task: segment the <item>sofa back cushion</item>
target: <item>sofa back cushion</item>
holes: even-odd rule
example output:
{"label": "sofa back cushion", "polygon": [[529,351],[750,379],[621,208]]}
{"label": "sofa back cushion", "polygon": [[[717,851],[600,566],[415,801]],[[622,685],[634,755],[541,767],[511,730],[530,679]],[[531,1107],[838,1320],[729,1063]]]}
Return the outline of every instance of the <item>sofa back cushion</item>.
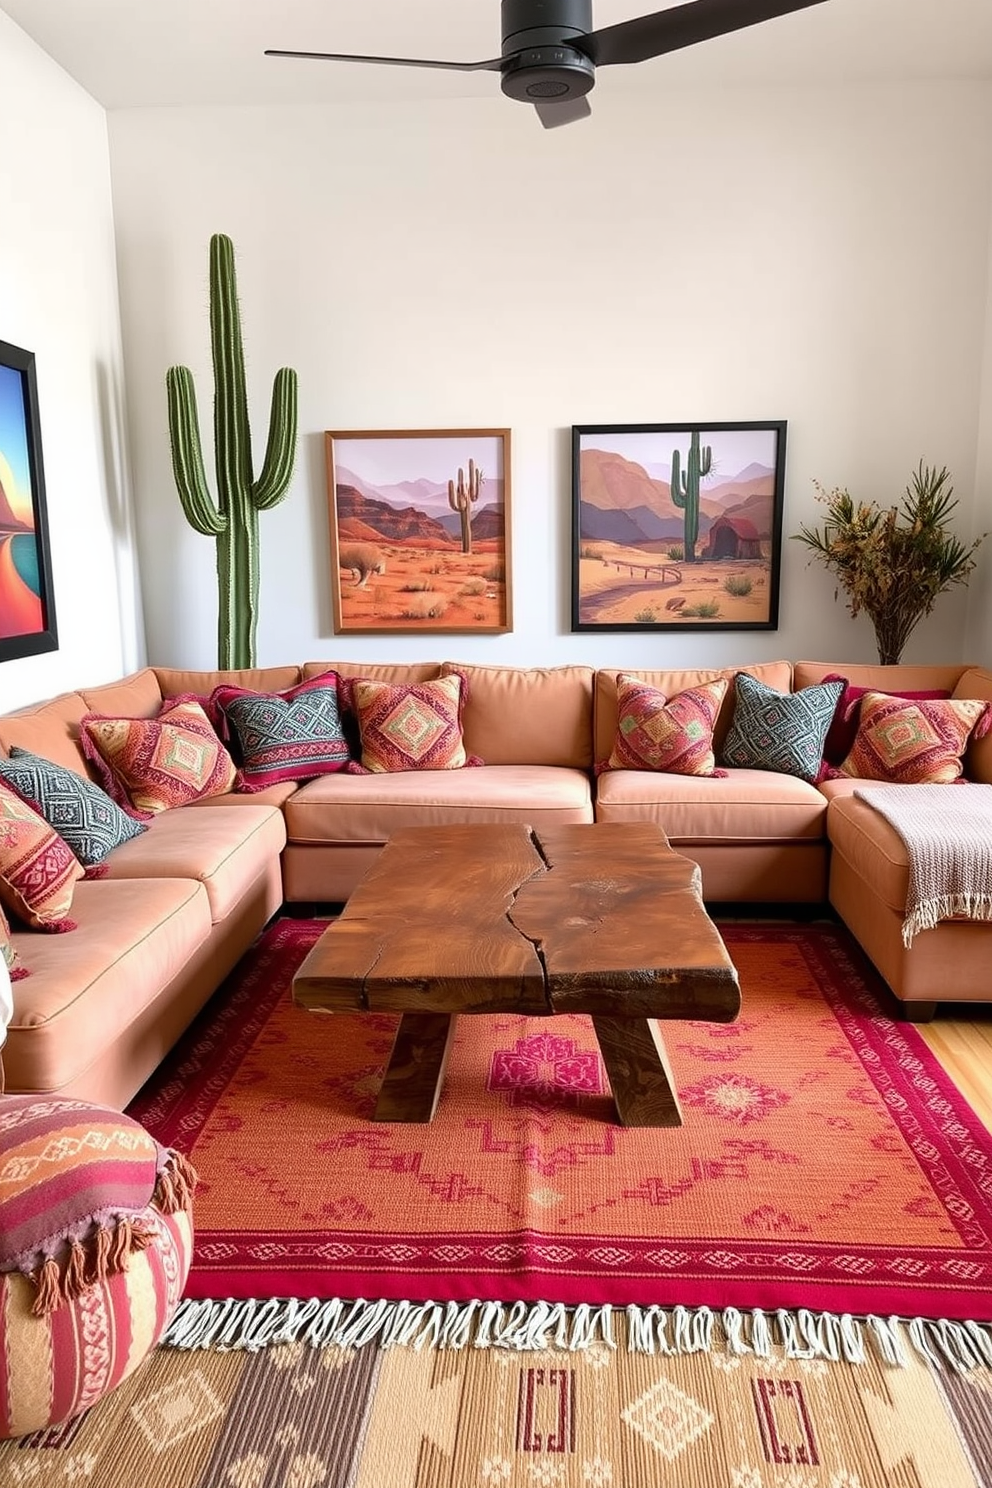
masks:
{"label": "sofa back cushion", "polygon": [[592,706],[593,668],[574,665],[545,668],[475,665],[452,661],[442,663],[441,674],[461,673],[469,687],[462,720],[466,751],[483,759],[487,765],[545,765],[590,770],[592,765]]}
{"label": "sofa back cushion", "polygon": [[[992,784],[992,730],[980,738],[971,737],[965,757],[965,774],[970,780],[981,783]],[[970,667],[963,671],[951,694],[954,699],[979,699],[992,700],[992,671],[979,667]]]}
{"label": "sofa back cushion", "polygon": [[193,695],[208,699],[216,687],[223,685],[266,693],[282,692],[302,681],[302,670],[298,665],[223,670],[200,670],[160,667],[154,668],[163,699],[184,695]]}
{"label": "sofa back cushion", "polygon": [[5,753],[18,746],[84,776],[90,774],[80,741],[80,722],[89,709],[84,697],[73,691],[0,717],[0,745]]}
{"label": "sofa back cushion", "polygon": [[415,663],[381,663],[354,661],[325,660],[305,663],[302,670],[303,681],[333,670],[343,679],[358,677],[394,684],[413,684],[437,678],[440,674],[439,664],[435,662]]}
{"label": "sofa back cushion", "polygon": [[88,689],[81,689],[81,694],[87,704],[87,711],[107,715],[149,718],[156,716],[161,708],[163,697],[156,673],[152,668],[146,668],[119,681]]}
{"label": "sofa back cushion", "polygon": [[718,759],[732,719],[735,697],[733,680],[737,672],[744,671],[779,692],[789,692],[791,685],[792,667],[789,661],[777,661],[742,667],[653,670],[633,670],[629,668],[601,669],[594,674],[594,756],[597,764],[609,758],[618,729],[618,700],[617,677],[622,674],[633,677],[664,693],[669,697],[717,679],[725,679],[729,685],[714,726],[713,743]]}
{"label": "sofa back cushion", "polygon": [[862,663],[797,661],[793,668],[793,690],[822,682],[828,675],[843,676],[852,686],[880,692],[895,693],[942,691],[952,695],[961,674],[965,669],[961,664],[937,665],[900,663],[895,665],[867,664]]}

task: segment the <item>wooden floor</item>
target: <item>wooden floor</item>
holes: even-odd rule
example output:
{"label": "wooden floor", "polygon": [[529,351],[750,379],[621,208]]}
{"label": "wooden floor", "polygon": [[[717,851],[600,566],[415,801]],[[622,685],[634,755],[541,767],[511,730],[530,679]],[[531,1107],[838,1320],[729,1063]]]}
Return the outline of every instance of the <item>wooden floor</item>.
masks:
{"label": "wooden floor", "polygon": [[988,1129],[992,1130],[992,1005],[967,1006],[959,1004],[941,1007],[933,1022],[915,1026],[945,1070]]}

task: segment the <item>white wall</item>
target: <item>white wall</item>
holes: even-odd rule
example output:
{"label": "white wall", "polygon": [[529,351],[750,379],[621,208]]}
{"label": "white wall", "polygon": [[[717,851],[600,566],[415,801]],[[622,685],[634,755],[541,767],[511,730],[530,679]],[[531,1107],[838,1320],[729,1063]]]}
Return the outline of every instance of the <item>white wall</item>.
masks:
{"label": "white wall", "polygon": [[0,251],[0,338],[35,352],[59,649],[52,653],[0,663],[0,711],[78,685],[110,678],[137,664],[143,644],[137,594],[134,535],[123,441],[123,379],[106,114],[12,22],[0,12],[0,197],[4,204]]}
{"label": "white wall", "polygon": [[[174,361],[193,366],[208,430],[212,394],[207,317],[207,244],[212,231],[228,231],[236,244],[257,458],[261,458],[272,373],[284,363],[300,372],[301,456],[287,501],[263,516],[259,660],[436,656],[521,664],[712,664],[781,656],[874,660],[872,628],[833,600],[834,583],[797,542],[784,541],[780,628],[777,632],[569,634],[571,423],[788,419],[785,534],[817,516],[813,478],[868,498],[897,500],[919,459],[951,468],[963,535],[990,524],[987,483],[979,512],[975,484],[992,210],[992,87],[933,83],[664,95],[618,90],[598,96],[593,121],[544,133],[529,109],[501,97],[372,106],[133,110],[109,118],[136,505],[149,653],[158,662],[210,666],[216,661],[214,544],[187,528],[170,477],[163,374]],[[514,633],[502,637],[334,636],[331,624],[322,430],[444,427],[512,427]],[[963,659],[968,595],[945,595],[906,649],[906,660]]]}
{"label": "white wall", "polygon": [[979,435],[976,462],[975,488],[976,492],[977,535],[983,532],[989,533],[979,551],[979,564],[969,583],[965,648],[967,657],[992,668],[992,234],[990,232],[988,290],[984,309],[985,341],[982,377],[979,388]]}

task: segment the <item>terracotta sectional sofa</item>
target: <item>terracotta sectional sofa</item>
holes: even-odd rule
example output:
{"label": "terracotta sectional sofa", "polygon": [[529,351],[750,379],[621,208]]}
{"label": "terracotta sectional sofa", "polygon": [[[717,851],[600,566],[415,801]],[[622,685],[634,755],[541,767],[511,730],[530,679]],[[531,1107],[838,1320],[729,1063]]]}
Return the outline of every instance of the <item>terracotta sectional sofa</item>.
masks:
{"label": "terracotta sectional sofa", "polygon": [[[992,1000],[992,926],[953,921],[921,934],[908,952],[900,940],[908,867],[898,835],[852,793],[857,781],[833,781],[818,787],[777,772],[734,769],[723,779],[593,769],[610,752],[617,724],[616,669],[490,667],[444,661],[392,666],[330,661],[229,673],[147,668],[117,683],[70,693],[0,717],[0,751],[17,745],[89,775],[79,744],[79,721],[87,712],[152,717],[166,699],[186,692],[207,696],[219,682],[276,692],[325,670],[395,681],[426,680],[457,666],[470,685],[463,720],[466,748],[487,761],[480,769],[371,775],[331,774],[303,784],[280,784],[255,794],[221,796],[157,816],[146,833],[110,853],[107,876],[77,884],[71,935],[17,932],[14,942],[31,975],[15,984],[15,1013],[4,1054],[8,1091],[50,1090],[125,1105],[281,903],[344,902],[389,835],[400,826],[458,821],[588,822],[656,820],[677,849],[700,864],[707,902],[833,904],[912,1015],[929,1016],[941,1000]],[[780,661],[741,668],[782,692],[813,684],[832,671],[881,690],[945,688],[958,697],[992,698],[992,672],[970,666],[894,667]],[[634,673],[671,695],[715,673],[709,670]],[[992,784],[992,734],[968,751],[968,777]],[[732,686],[716,727],[717,750],[730,725]]]}

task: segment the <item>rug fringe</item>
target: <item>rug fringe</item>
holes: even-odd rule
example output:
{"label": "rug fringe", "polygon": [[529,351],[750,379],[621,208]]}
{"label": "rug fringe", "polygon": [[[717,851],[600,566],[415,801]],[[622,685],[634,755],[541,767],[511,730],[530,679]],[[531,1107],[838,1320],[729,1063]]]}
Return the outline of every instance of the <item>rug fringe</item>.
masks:
{"label": "rug fringe", "polygon": [[[253,1350],[288,1343],[355,1348],[376,1340],[383,1349],[396,1346],[439,1349],[584,1350],[598,1343],[616,1349],[613,1306],[514,1302],[430,1302],[302,1299],[182,1301],[163,1339],[163,1346],[179,1349]],[[724,1310],[628,1306],[625,1310],[628,1352],[677,1355],[724,1350],[733,1355],[769,1358],[777,1348],[789,1359],[864,1364],[871,1348],[884,1364],[906,1368],[913,1352],[935,1368],[966,1372],[977,1367],[992,1368],[992,1323],[821,1313],[809,1311]]]}

